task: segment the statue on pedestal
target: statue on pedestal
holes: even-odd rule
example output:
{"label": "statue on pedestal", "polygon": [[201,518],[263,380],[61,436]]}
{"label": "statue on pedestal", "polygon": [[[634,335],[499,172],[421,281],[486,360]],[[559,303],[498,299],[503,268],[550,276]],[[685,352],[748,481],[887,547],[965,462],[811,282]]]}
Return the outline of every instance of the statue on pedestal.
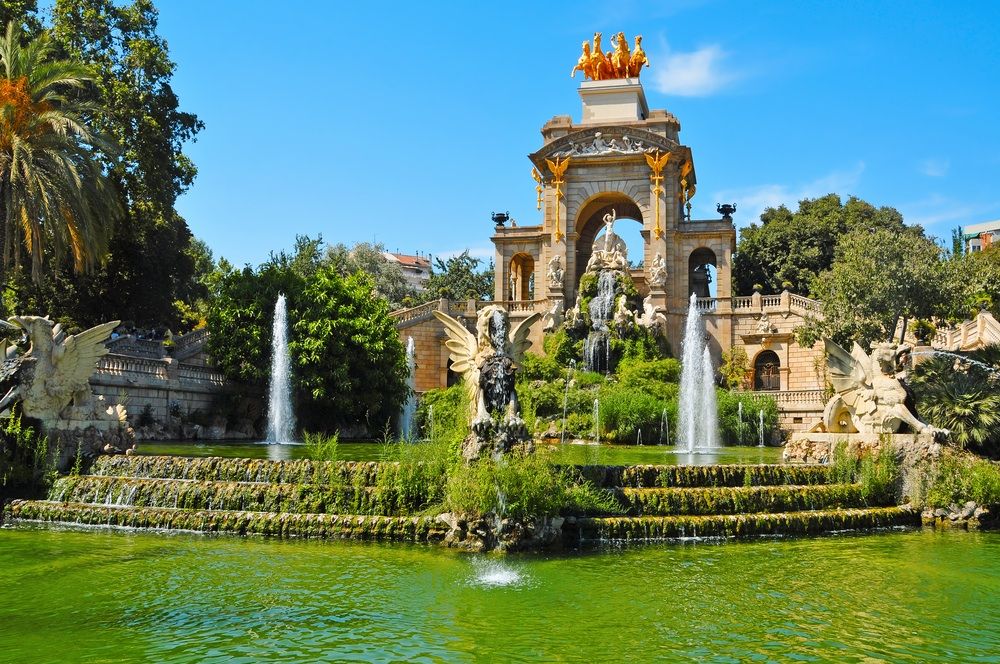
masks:
{"label": "statue on pedestal", "polygon": [[933,427],[919,420],[909,406],[907,390],[900,380],[900,359],[912,349],[907,345],[888,343],[872,344],[872,354],[867,354],[856,341],[850,353],[833,341],[825,340],[830,379],[836,393],[826,405],[823,417],[824,428],[831,433],[855,433],[870,434],[897,433],[905,425],[918,434],[947,435],[947,431]]}
{"label": "statue on pedestal", "polygon": [[497,459],[517,446],[527,451],[531,449],[530,436],[522,419],[515,389],[515,372],[517,364],[530,345],[528,338],[531,325],[541,317],[537,312],[530,315],[510,331],[510,320],[506,310],[496,305],[488,305],[478,312],[475,335],[468,331],[461,322],[439,311],[434,311],[434,316],[443,323],[449,338],[445,345],[451,352],[452,370],[463,375],[470,399],[470,420],[472,432],[463,443],[462,454],[467,461],[474,461],[487,454]]}
{"label": "statue on pedestal", "polygon": [[548,284],[551,289],[557,290],[561,290],[563,287],[564,271],[561,265],[561,257],[557,254],[548,262],[547,276]]}
{"label": "statue on pedestal", "polygon": [[664,259],[660,253],[656,253],[649,271],[648,279],[648,283],[651,288],[665,288],[667,279],[667,273]]}

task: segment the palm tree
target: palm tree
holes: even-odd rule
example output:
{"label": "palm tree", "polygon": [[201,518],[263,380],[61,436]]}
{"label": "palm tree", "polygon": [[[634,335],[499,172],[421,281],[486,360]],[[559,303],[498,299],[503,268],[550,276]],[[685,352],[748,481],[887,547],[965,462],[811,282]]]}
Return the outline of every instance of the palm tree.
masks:
{"label": "palm tree", "polygon": [[82,63],[54,58],[55,46],[46,32],[22,46],[20,28],[12,21],[0,39],[0,222],[3,265],[20,267],[24,256],[29,257],[33,282],[41,283],[46,255],[59,262],[69,253],[76,272],[89,271],[104,255],[112,220],[121,211],[117,193],[102,171],[99,153],[112,154],[115,146],[87,124],[100,110],[93,104],[82,101],[78,92],[94,79],[92,71]]}
{"label": "palm tree", "polygon": [[918,413],[928,423],[950,430],[952,442],[960,447],[993,457],[1000,456],[1000,347],[988,346],[975,352],[960,354],[972,359],[998,368],[994,371],[947,356],[937,356],[918,364],[911,376],[911,386],[915,394]]}

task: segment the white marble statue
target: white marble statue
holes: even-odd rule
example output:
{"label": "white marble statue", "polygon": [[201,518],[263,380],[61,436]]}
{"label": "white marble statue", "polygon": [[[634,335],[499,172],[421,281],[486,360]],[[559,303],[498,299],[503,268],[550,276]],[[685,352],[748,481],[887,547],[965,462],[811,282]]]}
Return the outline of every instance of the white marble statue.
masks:
{"label": "white marble statue", "polygon": [[660,333],[665,335],[666,329],[666,318],[663,313],[657,310],[652,301],[653,296],[650,294],[645,297],[643,301],[643,313],[638,319],[639,325]]}
{"label": "white marble statue", "polygon": [[3,369],[0,373],[0,392],[5,392],[0,400],[0,413],[7,411],[12,404],[19,402],[23,415],[41,420],[44,425],[50,427],[62,420],[103,420],[124,421],[125,411],[121,406],[109,407],[102,398],[93,396],[89,383],[99,358],[108,353],[105,342],[120,321],[114,321],[93,327],[76,335],[66,335],[62,328],[47,317],[31,316],[10,317],[3,326],[20,330],[30,339],[31,345],[28,351],[18,357],[15,349],[8,347],[3,349],[4,358]]}
{"label": "white marble statue", "polygon": [[648,281],[649,287],[661,288],[665,288],[667,280],[667,273],[664,260],[661,254],[657,253],[654,258],[649,271]]}
{"label": "white marble statue", "polygon": [[561,290],[563,287],[564,271],[561,265],[561,257],[557,254],[548,262],[547,276],[548,284],[551,289]]}
{"label": "white marble statue", "polygon": [[770,324],[769,315],[765,312],[763,312],[758,321],[756,327],[756,334],[770,334],[774,331],[774,327]]}
{"label": "white marble statue", "polygon": [[628,309],[626,296],[622,295],[617,298],[613,321],[616,326],[621,332],[635,326],[636,322],[636,317],[635,313]]}
{"label": "white marble statue", "polygon": [[873,344],[871,355],[867,354],[856,341],[850,353],[833,341],[825,340],[830,380],[836,393],[826,405],[823,417],[824,429],[830,433],[855,433],[870,434],[897,433],[904,424],[914,433],[945,434],[949,432],[931,426],[919,420],[906,404],[907,392],[898,375],[901,357],[910,351],[910,346],[890,343]]}
{"label": "white marble statue", "polygon": [[556,329],[563,321],[563,312],[564,304],[562,298],[554,299],[552,305],[543,317],[544,323],[544,331],[548,332]]}

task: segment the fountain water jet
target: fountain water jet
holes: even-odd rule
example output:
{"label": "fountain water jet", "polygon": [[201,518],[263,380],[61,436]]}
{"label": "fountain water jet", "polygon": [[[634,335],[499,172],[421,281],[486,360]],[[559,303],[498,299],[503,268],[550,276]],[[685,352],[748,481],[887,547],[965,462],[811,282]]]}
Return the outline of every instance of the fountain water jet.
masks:
{"label": "fountain water jet", "polygon": [[267,434],[265,443],[274,444],[294,442],[295,423],[291,395],[291,368],[287,329],[288,327],[286,297],[279,293],[275,306],[272,329],[272,358],[269,389]]}
{"label": "fountain water jet", "polygon": [[698,308],[696,294],[691,294],[683,342],[682,367],[679,402],[679,435],[684,435],[688,453],[717,446],[718,437],[717,408],[715,390],[714,371],[709,350],[704,338],[704,333]]}
{"label": "fountain water jet", "polygon": [[416,406],[415,379],[415,342],[411,335],[407,340],[406,351],[407,373],[407,397],[404,403],[400,414],[399,425],[399,433],[402,439],[406,440],[410,440],[413,435],[412,427]]}

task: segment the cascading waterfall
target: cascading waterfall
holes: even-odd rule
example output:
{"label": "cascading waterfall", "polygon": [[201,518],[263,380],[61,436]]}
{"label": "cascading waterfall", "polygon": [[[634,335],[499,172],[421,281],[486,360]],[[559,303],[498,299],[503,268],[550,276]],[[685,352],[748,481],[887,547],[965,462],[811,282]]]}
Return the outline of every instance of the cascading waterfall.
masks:
{"label": "cascading waterfall", "polygon": [[597,294],[591,300],[589,304],[589,314],[592,328],[584,343],[584,356],[585,368],[589,371],[608,371],[610,367],[610,347],[609,324],[613,316],[615,301],[616,274],[612,271],[606,270],[599,273]]}
{"label": "cascading waterfall", "polygon": [[288,329],[286,299],[283,294],[279,294],[275,306],[272,330],[272,358],[269,389],[267,433],[265,442],[269,444],[289,443],[294,441],[295,423],[291,395],[291,372],[287,330]]}
{"label": "cascading waterfall", "polygon": [[710,354],[705,340],[700,314],[697,307],[697,295],[691,294],[683,341],[682,368],[679,401],[679,436],[683,436],[688,452],[715,447],[718,440],[718,421],[715,390],[714,371]]}
{"label": "cascading waterfall", "polygon": [[400,415],[399,424],[399,432],[401,437],[405,440],[409,440],[413,437],[412,425],[417,403],[415,389],[415,342],[411,335],[407,340],[406,350],[407,374],[407,398],[403,405]]}

